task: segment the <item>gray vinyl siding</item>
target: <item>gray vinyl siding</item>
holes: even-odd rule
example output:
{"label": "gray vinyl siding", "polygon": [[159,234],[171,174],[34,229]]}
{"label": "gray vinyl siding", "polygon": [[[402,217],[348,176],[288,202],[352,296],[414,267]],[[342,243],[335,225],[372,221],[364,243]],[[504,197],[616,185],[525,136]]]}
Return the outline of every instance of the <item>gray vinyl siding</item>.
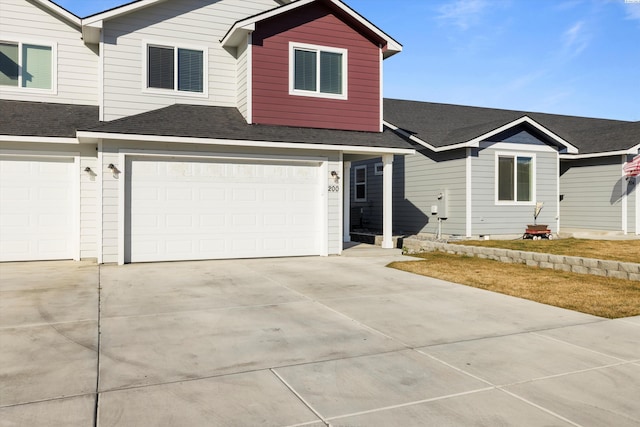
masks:
{"label": "gray vinyl siding", "polygon": [[[393,231],[398,234],[429,233],[436,234],[438,227],[437,217],[431,215],[431,206],[438,203],[438,193],[445,192],[448,199],[448,219],[444,220],[442,226],[442,234],[455,234],[460,235],[465,233],[465,202],[466,198],[465,179],[465,158],[463,149],[453,153],[435,154],[426,151],[408,156],[395,156],[393,166]],[[356,162],[352,164],[351,191],[353,196],[355,189],[354,167],[363,165],[367,165],[367,200],[363,202],[355,202],[352,197],[351,210],[352,229],[360,227],[360,218],[364,219],[362,227],[378,231],[382,229],[382,175],[375,176],[374,165],[382,159],[375,159],[364,162]]]}
{"label": "gray vinyl siding", "polygon": [[[477,153],[472,162],[472,235],[507,235],[522,234],[528,224],[533,224],[534,218],[534,207],[536,202],[543,202],[544,206],[537,220],[537,224],[548,224],[554,234],[558,232],[556,219],[558,208],[557,179],[558,152],[554,151],[526,151],[528,146],[524,145],[516,150],[497,149],[490,147],[477,149]],[[535,156],[535,170],[536,188],[532,203],[524,204],[504,204],[496,202],[496,152]]]}
{"label": "gray vinyl siding", "polygon": [[[342,170],[339,154],[335,152],[316,152],[276,149],[262,150],[249,147],[214,147],[196,144],[182,144],[178,147],[173,143],[144,143],[124,141],[117,143],[103,142],[102,171],[102,201],[103,205],[102,220],[102,250],[104,263],[117,263],[119,246],[118,222],[119,202],[119,178],[115,177],[107,167],[111,162],[122,171],[124,165],[120,165],[119,151],[126,152],[130,150],[145,150],[151,153],[155,151],[183,153],[231,153],[240,155],[291,156],[324,157],[328,158],[328,170]],[[341,205],[342,193],[338,192],[328,192],[327,197],[328,241],[328,254],[339,254],[342,249],[342,235],[341,231],[342,221]]]}
{"label": "gray vinyl siding", "polygon": [[[197,105],[237,106],[238,99],[237,76],[237,52],[224,49],[219,41],[236,21],[278,6],[273,0],[228,0],[224,1],[198,0],[186,0],[178,2],[167,2],[104,22],[104,120],[111,120],[179,103],[185,103]],[[181,47],[201,47],[207,50],[208,76],[204,79],[209,93],[206,97],[168,91],[161,93],[146,90],[146,72],[144,68],[146,52],[145,42],[149,42]]]}
{"label": "gray vinyl siding", "polygon": [[611,156],[602,158],[567,161],[563,161],[561,170],[560,183],[560,192],[563,199],[560,205],[561,219],[561,227],[566,228],[589,229],[595,230],[622,231],[622,197],[623,187],[626,187],[626,182],[622,175],[622,164],[620,156]]}
{"label": "gray vinyl siding", "polygon": [[23,88],[10,88],[6,86],[0,86],[0,98],[13,100],[91,105],[98,105],[98,54],[97,47],[89,47],[82,42],[80,30],[37,6],[31,2],[23,0],[0,0],[0,39],[15,42],[22,42],[47,45],[55,44],[57,53],[57,89],[55,93],[44,90],[30,90]]}
{"label": "gray vinyl siding", "polygon": [[448,209],[448,218],[442,221],[442,234],[447,235],[464,235],[466,219],[466,175],[465,171],[466,159],[465,150],[457,150],[452,152],[442,153],[419,152],[411,156],[406,156],[404,162],[405,174],[404,183],[400,180],[396,194],[396,210],[398,214],[397,228],[406,232],[415,232],[435,234],[438,230],[438,220],[436,215],[431,215],[431,205],[438,205],[438,193],[446,194]]}

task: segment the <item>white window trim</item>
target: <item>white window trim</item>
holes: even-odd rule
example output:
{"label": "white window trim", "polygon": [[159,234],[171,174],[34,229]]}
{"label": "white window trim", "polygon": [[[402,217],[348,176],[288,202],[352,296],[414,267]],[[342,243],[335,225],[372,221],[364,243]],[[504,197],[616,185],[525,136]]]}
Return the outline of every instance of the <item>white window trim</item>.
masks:
{"label": "white window trim", "polygon": [[384,163],[380,162],[374,164],[374,172],[376,176],[383,175],[384,165]]}
{"label": "white window trim", "polygon": [[[26,38],[19,36],[15,36],[0,34],[0,41],[18,45],[18,61],[19,65],[18,82],[18,87],[3,85],[0,88],[4,91],[16,93],[53,94],[53,95],[57,94],[57,70],[58,66],[57,49],[57,43],[55,42]],[[51,76],[52,76],[51,88],[49,89],[32,88],[28,87],[22,87],[23,55],[23,44],[31,45],[42,46],[51,48],[52,64]]]}
{"label": "white window trim", "polygon": [[[363,166],[357,166],[353,168],[354,172],[354,201],[359,202],[365,202],[367,199],[367,166],[365,165]],[[357,185],[364,185],[365,190],[364,193],[364,198],[357,198]],[[364,182],[357,182],[357,170],[364,170]]]}
{"label": "white window trim", "polygon": [[[314,97],[331,99],[344,100],[348,100],[348,52],[346,49],[323,46],[303,43],[291,42],[289,44],[289,94],[296,96]],[[342,94],[333,94],[320,92],[320,74],[319,69],[316,75],[316,91],[301,90],[295,89],[294,85],[295,81],[295,49],[314,51],[318,54],[322,51],[342,54]],[[316,63],[319,67],[320,62],[319,57]]]}
{"label": "white window trim", "polygon": [[[495,187],[494,191],[495,203],[497,205],[526,206],[535,206],[537,198],[537,175],[536,171],[537,167],[536,154],[531,152],[516,152],[496,151],[494,163],[495,169],[494,175]],[[517,201],[517,161],[515,161],[514,174],[514,201],[499,200],[499,157],[510,157],[516,159],[519,157],[528,157],[532,159],[532,176],[531,201]]]}
{"label": "white window trim", "polygon": [[[143,59],[142,76],[142,92],[151,94],[190,97],[204,98],[208,97],[208,48],[203,46],[199,46],[187,44],[176,44],[175,42],[154,40],[142,40],[142,55]],[[148,87],[148,46],[170,48],[174,48],[174,89],[153,88]],[[203,92],[182,91],[178,90],[178,49],[183,49],[203,51]]]}

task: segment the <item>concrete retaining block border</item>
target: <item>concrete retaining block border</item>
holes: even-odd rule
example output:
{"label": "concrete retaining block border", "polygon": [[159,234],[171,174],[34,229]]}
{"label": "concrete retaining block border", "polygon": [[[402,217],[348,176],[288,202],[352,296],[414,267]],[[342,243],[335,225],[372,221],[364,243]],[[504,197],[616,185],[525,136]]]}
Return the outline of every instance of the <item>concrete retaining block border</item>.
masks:
{"label": "concrete retaining block border", "polygon": [[554,255],[514,250],[490,248],[475,246],[465,246],[408,237],[403,239],[403,249],[408,254],[437,251],[466,256],[473,256],[485,259],[491,259],[507,263],[523,264],[536,267],[586,274],[611,277],[636,281],[640,281],[640,264],[569,256]]}

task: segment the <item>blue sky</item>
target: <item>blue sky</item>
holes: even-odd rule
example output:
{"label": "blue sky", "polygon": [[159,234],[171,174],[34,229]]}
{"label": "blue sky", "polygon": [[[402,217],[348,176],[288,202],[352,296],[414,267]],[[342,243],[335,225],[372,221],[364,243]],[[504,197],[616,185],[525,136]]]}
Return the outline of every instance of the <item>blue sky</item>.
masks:
{"label": "blue sky", "polygon": [[[403,52],[385,61],[384,84],[386,97],[426,101],[625,120],[640,120],[640,0],[543,0],[388,0],[345,0],[347,4],[404,45]],[[85,16],[128,2],[115,0],[58,0],[57,3],[79,16]]]}

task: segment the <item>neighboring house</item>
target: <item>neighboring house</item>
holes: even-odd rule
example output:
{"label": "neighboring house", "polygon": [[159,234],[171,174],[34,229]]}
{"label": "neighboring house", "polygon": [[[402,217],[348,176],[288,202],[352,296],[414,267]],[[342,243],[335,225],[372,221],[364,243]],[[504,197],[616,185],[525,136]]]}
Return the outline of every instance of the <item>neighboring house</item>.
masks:
{"label": "neighboring house", "polygon": [[391,247],[391,162],[415,151],[410,143],[382,123],[382,61],[403,49],[397,42],[338,0],[142,0],[81,19],[48,0],[0,0],[0,261],[96,258],[99,263],[339,254],[349,231],[349,166],[352,161],[383,157],[385,164],[385,246]]}
{"label": "neighboring house", "polygon": [[[393,172],[393,229],[398,234],[424,233],[437,235],[440,229],[442,235],[467,237],[490,236],[515,237],[522,235],[527,224],[532,224],[535,205],[538,201],[545,204],[536,222],[549,225],[553,232],[578,233],[582,231],[640,235],[640,199],[637,188],[637,178],[625,178],[622,166],[640,151],[640,123],[420,102],[384,99],[385,123],[413,143],[418,154],[396,159]],[[354,229],[380,230],[381,226],[382,204],[380,159],[354,163],[352,175],[351,221]]]}

